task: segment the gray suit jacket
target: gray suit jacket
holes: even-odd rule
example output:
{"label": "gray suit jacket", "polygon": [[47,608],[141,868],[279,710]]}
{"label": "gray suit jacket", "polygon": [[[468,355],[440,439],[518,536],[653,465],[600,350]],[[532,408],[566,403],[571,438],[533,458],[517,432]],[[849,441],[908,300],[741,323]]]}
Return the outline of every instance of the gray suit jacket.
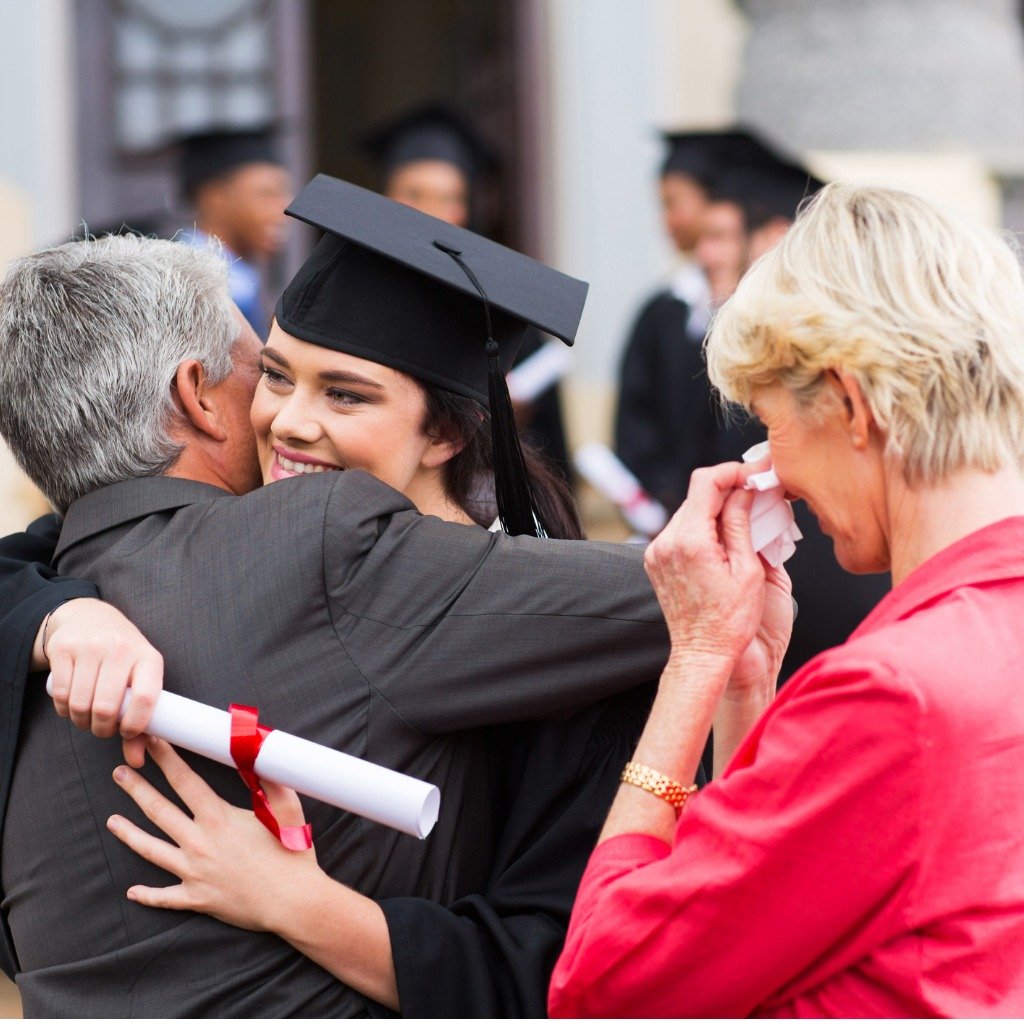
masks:
{"label": "gray suit jacket", "polygon": [[[667,633],[637,550],[627,546],[512,538],[419,515],[403,496],[366,474],[346,472],[283,481],[238,498],[208,485],[168,478],[130,480],[95,492],[71,506],[56,557],[61,573],[95,580],[105,598],[126,612],[164,654],[167,689],[225,708],[231,701],[259,706],[262,722],[434,782],[442,791],[441,817],[428,841],[419,841],[312,801],[307,807],[321,863],[330,874],[375,899],[411,894],[447,903],[481,887],[489,865],[491,830],[478,725],[557,715],[656,676],[667,654]],[[111,838],[103,824],[113,811],[144,822],[109,777],[121,759],[119,742],[98,740],[55,715],[46,696],[35,692],[27,705],[1,852],[5,904],[22,968],[18,978],[27,1014],[50,1016],[334,1016],[366,1013],[363,999],[274,936],[237,930],[200,915],[151,910],[127,902],[123,894],[132,883],[163,885],[174,881]],[[219,792],[242,805],[248,800],[236,773],[198,758],[192,762]]]}

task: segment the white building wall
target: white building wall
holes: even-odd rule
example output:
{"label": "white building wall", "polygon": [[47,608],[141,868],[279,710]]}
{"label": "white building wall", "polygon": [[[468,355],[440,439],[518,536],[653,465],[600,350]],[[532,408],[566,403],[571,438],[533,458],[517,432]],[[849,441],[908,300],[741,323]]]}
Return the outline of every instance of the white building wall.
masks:
{"label": "white building wall", "polygon": [[[0,184],[6,196],[7,217],[0,211],[0,260],[26,248],[67,237],[74,229],[77,178],[74,146],[72,81],[74,72],[71,39],[73,8],[69,0],[0,0],[0,139]],[[20,200],[22,211],[16,214],[15,207]]]}
{"label": "white building wall", "polygon": [[[76,168],[74,151],[71,34],[73,10],[70,0],[0,0],[0,140],[0,274],[10,259],[36,247],[66,238],[74,229],[76,202]],[[47,508],[44,500],[19,470],[6,447],[0,441],[0,536],[21,528]]]}
{"label": "white building wall", "polygon": [[543,0],[543,16],[549,96],[543,166],[545,224],[544,257],[563,270],[590,282],[591,287],[576,348],[573,375],[566,393],[571,444],[609,437],[618,364],[625,339],[640,302],[670,273],[674,257],[661,229],[656,188],[657,170],[663,154],[658,128],[722,127],[732,119],[734,91],[743,41],[743,20],[730,0]]}

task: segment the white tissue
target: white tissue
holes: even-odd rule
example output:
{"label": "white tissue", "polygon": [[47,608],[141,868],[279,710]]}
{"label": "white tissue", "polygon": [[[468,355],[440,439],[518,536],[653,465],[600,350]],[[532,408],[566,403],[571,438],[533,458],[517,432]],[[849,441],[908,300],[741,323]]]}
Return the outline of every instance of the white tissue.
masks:
{"label": "white tissue", "polygon": [[[781,566],[795,551],[795,543],[803,537],[796,525],[791,503],[784,498],[784,490],[774,470],[770,468],[748,478],[745,488],[756,491],[751,511],[751,532],[754,551],[758,553],[773,567]],[[769,454],[769,443],[765,441],[749,449],[742,457],[746,463],[756,462]]]}

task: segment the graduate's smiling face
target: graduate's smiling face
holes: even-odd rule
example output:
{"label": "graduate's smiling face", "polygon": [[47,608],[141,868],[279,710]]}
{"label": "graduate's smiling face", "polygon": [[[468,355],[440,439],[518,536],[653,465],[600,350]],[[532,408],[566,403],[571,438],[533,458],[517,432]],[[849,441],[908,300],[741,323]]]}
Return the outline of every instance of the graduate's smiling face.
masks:
{"label": "graduate's smiling face", "polygon": [[387,366],[318,346],[286,334],[275,322],[261,356],[262,373],[250,414],[257,437],[264,483],[310,474],[357,469],[366,471],[407,495],[422,511],[438,488],[442,466],[458,450],[449,443],[423,433],[427,399],[421,386],[410,376]]}

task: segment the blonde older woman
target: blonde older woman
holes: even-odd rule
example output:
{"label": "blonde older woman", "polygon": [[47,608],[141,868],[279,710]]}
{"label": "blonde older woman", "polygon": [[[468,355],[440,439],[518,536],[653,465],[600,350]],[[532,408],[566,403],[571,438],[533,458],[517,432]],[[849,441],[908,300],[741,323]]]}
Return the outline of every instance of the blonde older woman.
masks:
{"label": "blonde older woman", "polygon": [[[749,547],[744,470],[733,463],[695,473],[686,503],[649,551],[648,567],[670,624],[674,648],[648,725],[621,788],[583,881],[549,1000],[553,1015],[973,1016],[1024,1015],[1024,531],[1024,283],[1015,253],[996,235],[958,223],[919,199],[894,191],[833,186],[808,206],[784,241],[755,265],[719,318],[706,347],[711,378],[727,398],[746,403],[767,426],[775,469],[792,495],[809,502],[848,571],[892,570],[894,588],[846,643],[809,662],[759,718],[717,780],[678,812],[715,710],[726,701],[740,701],[752,717],[767,703],[783,637],[781,579],[765,571]],[[751,669],[742,688],[733,669],[742,658]]]}

